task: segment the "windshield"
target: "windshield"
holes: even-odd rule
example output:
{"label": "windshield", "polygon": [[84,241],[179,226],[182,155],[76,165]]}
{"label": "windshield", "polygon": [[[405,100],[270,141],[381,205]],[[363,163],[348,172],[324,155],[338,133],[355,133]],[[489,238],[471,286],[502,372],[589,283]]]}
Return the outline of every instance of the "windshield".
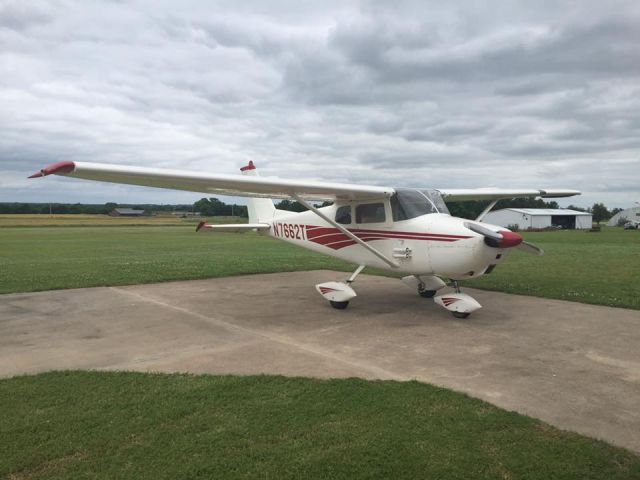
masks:
{"label": "windshield", "polygon": [[438,211],[438,213],[450,214],[450,213],[439,191],[432,189],[422,189],[419,191],[423,194],[434,204]]}
{"label": "windshield", "polygon": [[449,213],[447,208],[439,193],[435,190],[428,190],[406,189],[396,189],[396,193],[391,198],[391,206],[394,221],[406,220],[427,214],[436,213]]}

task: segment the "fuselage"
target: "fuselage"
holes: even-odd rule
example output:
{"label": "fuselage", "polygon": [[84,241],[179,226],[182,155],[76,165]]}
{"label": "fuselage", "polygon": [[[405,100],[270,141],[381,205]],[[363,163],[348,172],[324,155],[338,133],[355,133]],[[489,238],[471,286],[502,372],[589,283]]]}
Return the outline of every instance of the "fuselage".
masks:
{"label": "fuselage", "polygon": [[[397,263],[399,267],[391,267],[337,228],[310,211],[299,213],[276,210],[270,229],[263,234],[321,253],[356,264],[416,275],[435,275],[457,280],[473,278],[483,275],[505,259],[508,249],[491,247],[485,244],[484,237],[464,227],[469,220],[450,216],[446,213],[430,213],[404,220],[393,220],[390,202],[385,202],[385,216],[377,216],[384,221],[368,221],[376,218],[353,215],[349,218],[340,218],[339,209],[350,204],[336,204],[318,209],[328,218],[342,220],[341,226]],[[496,230],[505,230],[491,225],[481,224]]]}

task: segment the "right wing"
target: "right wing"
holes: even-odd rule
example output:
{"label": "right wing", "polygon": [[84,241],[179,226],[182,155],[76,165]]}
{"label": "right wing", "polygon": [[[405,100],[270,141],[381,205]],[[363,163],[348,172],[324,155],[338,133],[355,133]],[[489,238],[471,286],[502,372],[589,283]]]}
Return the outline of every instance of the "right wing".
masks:
{"label": "right wing", "polygon": [[446,203],[451,202],[475,200],[495,200],[517,198],[534,198],[538,197],[545,198],[554,198],[567,197],[582,194],[577,190],[539,189],[512,189],[490,188],[480,188],[476,189],[438,189]]}
{"label": "right wing", "polygon": [[295,195],[311,200],[358,200],[389,197],[395,192],[394,188],[324,182],[288,180],[271,177],[263,177],[239,175],[203,173],[185,171],[82,162],[63,161],[48,166],[28,178],[35,178],[53,174],[90,180],[208,193],[236,196],[293,199]]}

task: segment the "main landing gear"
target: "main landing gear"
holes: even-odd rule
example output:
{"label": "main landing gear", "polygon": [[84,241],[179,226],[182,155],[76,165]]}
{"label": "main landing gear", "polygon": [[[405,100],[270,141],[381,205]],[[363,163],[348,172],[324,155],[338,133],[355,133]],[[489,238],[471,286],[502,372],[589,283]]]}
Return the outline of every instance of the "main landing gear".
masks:
{"label": "main landing gear", "polygon": [[364,265],[360,265],[346,282],[327,282],[316,285],[317,291],[327,300],[333,308],[341,310],[348,308],[349,301],[357,296],[351,285],[355,280],[358,275],[365,267]]}
{"label": "main landing gear", "polygon": [[[471,313],[482,306],[469,295],[461,292],[458,282],[453,280],[450,286],[454,287],[454,292],[439,295],[435,294],[447,285],[443,280],[435,276],[417,276],[413,275],[402,278],[403,282],[417,291],[420,296],[426,298],[433,298],[434,302],[452,313],[454,317],[462,319],[468,318]],[[360,265],[346,282],[326,282],[315,286],[317,290],[330,304],[335,309],[343,310],[347,308],[351,299],[357,296],[351,285],[365,267]]]}
{"label": "main landing gear", "polygon": [[405,284],[416,290],[421,297],[426,298],[433,298],[435,303],[450,311],[454,317],[462,319],[468,318],[471,313],[482,307],[479,303],[469,295],[461,292],[458,282],[454,280],[450,286],[454,287],[454,292],[436,296],[437,291],[447,286],[443,280],[435,276],[408,276],[401,279]]}

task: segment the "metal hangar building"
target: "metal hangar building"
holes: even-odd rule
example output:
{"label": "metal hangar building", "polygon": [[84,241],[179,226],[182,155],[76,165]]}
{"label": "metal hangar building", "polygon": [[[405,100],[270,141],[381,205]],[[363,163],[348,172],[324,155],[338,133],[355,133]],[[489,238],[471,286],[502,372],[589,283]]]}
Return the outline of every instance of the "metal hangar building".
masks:
{"label": "metal hangar building", "polygon": [[545,209],[523,208],[506,208],[488,213],[483,220],[488,223],[500,226],[507,228],[511,225],[517,225],[519,230],[554,228],[571,229],[588,229],[592,228],[592,214],[588,212],[584,212],[566,209]]}

